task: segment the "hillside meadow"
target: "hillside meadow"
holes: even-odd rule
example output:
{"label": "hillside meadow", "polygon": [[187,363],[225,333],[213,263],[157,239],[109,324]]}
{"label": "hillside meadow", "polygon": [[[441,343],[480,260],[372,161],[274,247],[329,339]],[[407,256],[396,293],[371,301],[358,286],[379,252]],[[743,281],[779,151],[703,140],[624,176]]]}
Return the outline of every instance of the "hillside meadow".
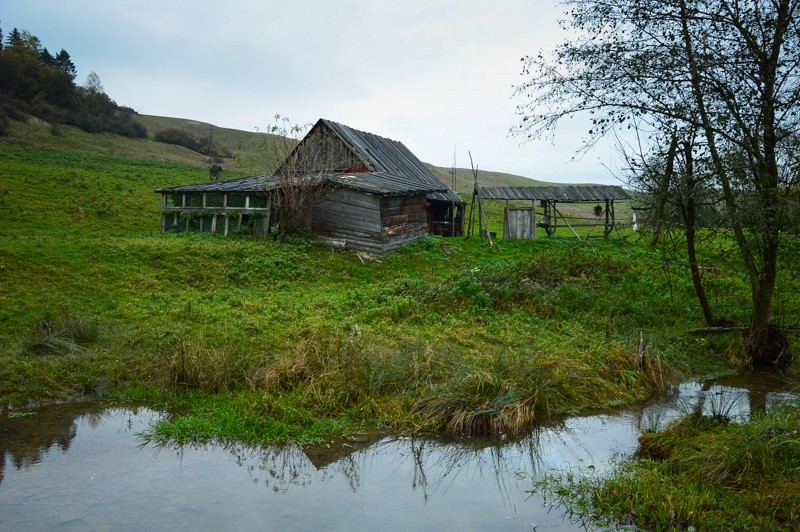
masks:
{"label": "hillside meadow", "polygon": [[[206,160],[188,151],[143,140],[123,140],[110,135],[91,136],[61,125],[58,132],[34,121],[13,124],[12,134],[0,143],[0,405],[20,409],[39,402],[95,397],[110,401],[144,401],[177,413],[154,427],[148,437],[178,441],[309,442],[370,426],[403,432],[517,433],[546,416],[641,400],[679,378],[738,370],[744,361],[741,343],[735,336],[697,337],[685,332],[701,322],[684,262],[652,249],[634,233],[623,232],[624,239],[581,241],[566,238],[496,242],[491,248],[477,238],[427,238],[380,258],[332,250],[300,237],[260,240],[203,234],[158,234],[160,199],[153,189],[205,180]],[[716,305],[733,320],[746,321],[747,284],[736,264],[733,243],[718,236],[704,260],[713,265],[706,282]],[[783,312],[798,316],[798,286],[788,274],[780,279]]]}

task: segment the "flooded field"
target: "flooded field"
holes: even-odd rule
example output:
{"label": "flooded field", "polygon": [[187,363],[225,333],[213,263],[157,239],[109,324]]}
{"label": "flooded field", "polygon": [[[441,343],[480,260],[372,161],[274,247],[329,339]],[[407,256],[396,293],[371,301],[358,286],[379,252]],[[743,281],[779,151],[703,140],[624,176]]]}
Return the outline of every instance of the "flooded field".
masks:
{"label": "flooded field", "polygon": [[165,414],[145,408],[103,408],[89,404],[58,406],[0,415],[0,530],[375,530],[567,530],[582,527],[530,492],[534,481],[550,469],[591,468],[602,473],[633,454],[640,428],[655,428],[694,408],[742,419],[785,400],[794,400],[797,383],[774,376],[770,379],[723,380],[711,383],[686,382],[646,405],[556,420],[516,439],[448,439],[400,438],[377,434],[361,434],[346,441],[306,448],[290,446],[253,449],[233,446],[163,447],[144,445],[136,435]]}

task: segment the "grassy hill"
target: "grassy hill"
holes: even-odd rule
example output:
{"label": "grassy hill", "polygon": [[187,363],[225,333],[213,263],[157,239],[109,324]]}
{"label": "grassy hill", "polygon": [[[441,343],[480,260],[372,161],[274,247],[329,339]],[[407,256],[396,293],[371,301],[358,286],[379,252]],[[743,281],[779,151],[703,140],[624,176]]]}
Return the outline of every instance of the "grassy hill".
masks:
{"label": "grassy hill", "polygon": [[[247,164],[242,161],[249,156],[253,156],[261,143],[271,135],[255,131],[250,132],[233,129],[223,128],[204,122],[186,119],[143,115],[139,115],[135,118],[146,127],[150,138],[159,131],[169,128],[176,128],[184,130],[196,136],[206,138],[211,136],[215,142],[229,149],[240,156],[239,160],[226,161],[224,166],[242,172],[247,171]],[[505,173],[480,170],[479,175],[480,183],[485,186],[529,186],[553,184],[534,180],[521,176]],[[472,169],[458,168],[456,172],[456,185],[455,190],[463,195],[468,196],[472,193],[474,179]],[[426,163],[427,167],[444,183],[452,187],[452,169],[438,167]],[[250,171],[264,171],[252,169]]]}
{"label": "grassy hill", "polygon": [[[539,181],[521,176],[507,173],[487,171],[479,169],[478,174],[479,182],[481,186],[538,186],[557,185],[557,183]],[[474,186],[474,175],[472,169],[460,168],[456,168],[455,185],[454,190],[465,197],[471,196]],[[447,169],[431,165],[426,163],[426,166],[444,183],[453,189],[453,169]]]}
{"label": "grassy hill", "polygon": [[[173,413],[149,428],[141,438],[176,443],[215,441],[236,444],[334,442],[334,438],[365,429],[408,433],[495,434],[505,440],[548,417],[603,406],[640,401],[682,377],[730,370],[747,362],[739,336],[696,337],[684,332],[701,322],[684,256],[678,251],[666,256],[629,233],[627,240],[547,239],[497,242],[490,247],[478,239],[428,237],[378,259],[323,248],[304,238],[258,240],[197,233],[159,234],[159,187],[206,180],[206,157],[179,147],[103,134],[96,135],[32,120],[10,123],[11,134],[0,138],[0,409],[29,409],[38,402],[84,398],[148,404]],[[730,238],[716,234],[699,260],[713,266],[704,275],[718,313],[746,324],[750,293]],[[800,285],[795,281],[800,247],[788,234],[776,289],[786,316],[800,316]],[[798,482],[772,483],[775,491],[762,499],[772,501]],[[661,474],[648,474],[654,485],[673,487]],[[677,500],[677,494],[654,492],[654,500]],[[741,436],[728,447],[747,450]],[[767,519],[773,519],[772,504],[764,503]],[[785,506],[797,507],[795,492]],[[693,480],[686,493],[697,493]],[[785,525],[772,520],[767,529]]]}
{"label": "grassy hill", "polygon": [[181,129],[201,138],[211,138],[213,142],[227,148],[233,152],[237,153],[254,149],[259,143],[272,136],[268,134],[255,131],[245,131],[220,127],[209,123],[188,119],[143,115],[138,115],[134,118],[148,129],[148,138],[151,138],[160,131],[171,128]]}
{"label": "grassy hill", "polygon": [[[376,261],[314,245],[307,239],[253,240],[206,234],[158,234],[160,202],[154,188],[206,180],[206,158],[179,147],[106,135],[93,135],[32,120],[12,123],[12,133],[0,142],[0,401],[20,406],[31,400],[72,398],[83,394],[148,400],[185,408],[186,416],[158,428],[160,436],[179,439],[226,438],[250,441],[310,440],[355,429],[368,423],[405,431],[514,432],[545,416],[586,406],[642,399],[669,380],[671,374],[709,364],[721,348],[734,361],[736,350],[682,336],[698,319],[688,277],[671,270],[656,251],[634,242],[561,240],[501,241],[489,248],[481,240],[426,238]],[[741,320],[749,296],[727,248],[718,247],[715,300],[727,315]],[[642,333],[655,357],[645,366],[636,351]],[[796,299],[796,287],[779,286],[790,302]]]}

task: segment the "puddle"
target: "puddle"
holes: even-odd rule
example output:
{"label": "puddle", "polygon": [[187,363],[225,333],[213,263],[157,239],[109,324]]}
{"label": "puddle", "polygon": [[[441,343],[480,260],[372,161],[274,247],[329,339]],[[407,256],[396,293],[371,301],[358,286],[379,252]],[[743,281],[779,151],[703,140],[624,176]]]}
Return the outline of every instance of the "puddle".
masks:
{"label": "puddle", "polygon": [[722,381],[711,383],[683,383],[649,404],[554,421],[512,441],[428,439],[362,435],[347,443],[303,449],[291,446],[257,449],[208,446],[178,448],[143,446],[136,436],[163,415],[147,408],[100,408],[90,405],[55,406],[34,411],[32,415],[0,416],[0,530],[151,530],[222,529],[240,530],[365,530],[388,529],[419,530],[581,530],[580,523],[564,519],[560,510],[548,507],[539,496],[528,493],[534,479],[551,469],[593,467],[601,472],[634,453],[639,427],[662,425],[696,407],[746,420],[752,410],[765,410],[784,400],[797,400],[790,390],[798,386],[779,381],[765,384]]}

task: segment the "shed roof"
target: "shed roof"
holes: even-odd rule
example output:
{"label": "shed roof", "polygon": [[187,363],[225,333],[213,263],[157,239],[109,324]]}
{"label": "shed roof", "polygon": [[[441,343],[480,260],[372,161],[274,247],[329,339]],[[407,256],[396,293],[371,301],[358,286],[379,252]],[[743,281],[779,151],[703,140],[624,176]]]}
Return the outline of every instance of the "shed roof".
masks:
{"label": "shed roof", "polygon": [[630,199],[630,195],[620,186],[598,185],[589,185],[585,186],[542,186],[520,187],[478,187],[480,197],[484,199],[517,200],[544,200],[564,202],[619,200]]}
{"label": "shed roof", "polygon": [[[308,179],[323,179],[336,184],[363,192],[378,195],[417,195],[428,194],[441,191],[441,187],[422,187],[418,185],[410,187],[405,177],[388,172],[363,172],[326,175]],[[264,193],[278,186],[281,178],[261,175],[236,178],[222,181],[161,188],[155,191],[161,193],[223,193],[230,192],[255,194],[260,192]],[[300,181],[299,177],[293,180]]]}
{"label": "shed roof", "polygon": [[269,176],[259,175],[257,176],[251,176],[235,178],[221,181],[185,185],[181,186],[160,188],[155,192],[166,193],[171,193],[192,192],[196,193],[209,192],[263,192],[275,186],[276,178]]}
{"label": "shed roof", "polygon": [[[460,203],[464,203],[459,196],[438,179],[403,143],[371,133],[358,130],[331,120],[320,119],[313,128],[325,127],[336,134],[354,155],[364,162],[371,171],[372,179],[376,176],[390,176],[394,187],[405,187],[409,190],[427,190],[427,199]],[[366,178],[359,182],[366,184]]]}

